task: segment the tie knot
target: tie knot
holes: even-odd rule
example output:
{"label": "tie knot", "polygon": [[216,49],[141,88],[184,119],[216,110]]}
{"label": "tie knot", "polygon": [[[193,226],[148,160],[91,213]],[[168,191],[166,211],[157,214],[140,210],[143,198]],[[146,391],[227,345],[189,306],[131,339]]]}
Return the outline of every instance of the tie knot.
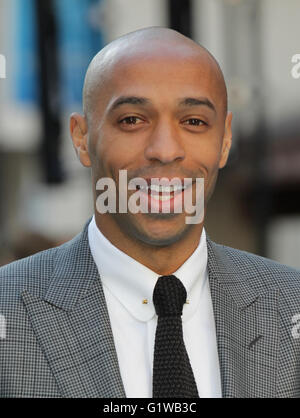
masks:
{"label": "tie knot", "polygon": [[182,314],[183,306],[186,301],[187,295],[186,289],[179,279],[173,275],[168,276],[163,276],[159,277],[155,286],[153,294],[153,301],[157,315],[160,316],[181,316]]}

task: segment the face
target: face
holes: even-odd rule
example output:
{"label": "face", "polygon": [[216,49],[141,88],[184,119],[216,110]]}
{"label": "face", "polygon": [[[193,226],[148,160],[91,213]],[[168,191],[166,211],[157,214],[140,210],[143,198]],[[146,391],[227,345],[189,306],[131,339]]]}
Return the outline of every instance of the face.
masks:
{"label": "face", "polygon": [[[213,191],[219,171],[226,163],[231,143],[231,114],[224,115],[224,108],[212,63],[197,54],[192,54],[184,59],[177,54],[168,53],[153,55],[144,53],[143,55],[121,58],[112,70],[95,98],[93,109],[88,126],[87,137],[88,149],[82,161],[84,165],[91,165],[94,189],[98,180],[104,177],[113,178],[117,187],[117,200],[119,189],[119,170],[127,170],[128,181],[137,177],[141,177],[149,182],[154,178],[168,178],[192,179],[193,183],[188,189],[180,193],[182,199],[185,193],[191,193],[195,204],[196,178],[204,178],[205,207]],[[169,245],[182,239],[193,228],[199,228],[203,226],[186,224],[187,213],[162,213],[160,209],[158,214],[144,213],[107,214],[99,215],[96,210],[95,215],[112,223],[130,238],[155,246]],[[128,198],[136,191],[128,191]],[[152,199],[147,195],[146,199]]]}

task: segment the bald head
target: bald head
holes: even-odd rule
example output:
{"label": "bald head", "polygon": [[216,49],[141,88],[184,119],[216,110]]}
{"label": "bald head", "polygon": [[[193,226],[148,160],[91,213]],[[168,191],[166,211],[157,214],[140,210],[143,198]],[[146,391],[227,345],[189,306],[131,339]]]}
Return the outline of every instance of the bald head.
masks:
{"label": "bald head", "polygon": [[154,27],[134,31],[115,40],[104,47],[93,59],[87,71],[84,84],[83,95],[83,108],[85,116],[89,120],[95,106],[95,99],[99,98],[99,94],[101,89],[107,82],[114,69],[119,65],[132,59],[144,60],[146,56],[152,58],[166,57],[169,55],[177,56],[181,60],[186,60],[197,57],[209,71],[221,102],[225,117],[227,113],[227,89],[222,71],[218,63],[211,53],[205,48],[192,40],[173,30],[166,28]]}

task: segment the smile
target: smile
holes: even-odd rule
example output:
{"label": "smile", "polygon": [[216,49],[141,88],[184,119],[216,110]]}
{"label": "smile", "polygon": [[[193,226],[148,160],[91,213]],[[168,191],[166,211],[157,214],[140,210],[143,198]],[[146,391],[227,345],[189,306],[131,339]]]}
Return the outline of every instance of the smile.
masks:
{"label": "smile", "polygon": [[[119,174],[118,191],[112,178],[100,178],[96,184],[96,191],[102,191],[96,199],[96,207],[99,213],[130,213],[135,214],[140,213],[144,214],[155,213],[180,213],[197,214],[194,216],[186,217],[186,223],[199,223],[199,213],[202,217],[204,198],[204,178],[183,178],[175,177],[171,179],[165,177],[157,178],[146,178],[138,177],[131,179],[128,183],[127,170],[120,170]],[[119,193],[118,206],[118,211],[117,208],[117,192]]]}
{"label": "smile", "polygon": [[139,188],[137,189],[146,194],[151,195],[152,198],[156,200],[165,201],[170,200],[175,195],[179,193],[181,193],[189,187],[186,185],[182,186],[178,185],[165,186],[159,185],[149,185],[151,186],[146,186],[137,187]]}

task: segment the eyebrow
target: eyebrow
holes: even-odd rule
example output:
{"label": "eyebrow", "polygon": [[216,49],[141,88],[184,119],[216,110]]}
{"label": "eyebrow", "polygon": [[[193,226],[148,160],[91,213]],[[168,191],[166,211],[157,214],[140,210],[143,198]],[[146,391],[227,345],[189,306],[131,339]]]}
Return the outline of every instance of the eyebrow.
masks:
{"label": "eyebrow", "polygon": [[216,113],[216,109],[212,102],[208,99],[206,98],[194,98],[188,97],[179,101],[179,106],[206,106],[212,110]]}
{"label": "eyebrow", "polygon": [[112,105],[110,110],[112,111],[125,104],[138,105],[146,105],[150,103],[150,100],[143,97],[131,96],[122,96],[116,100]]}

